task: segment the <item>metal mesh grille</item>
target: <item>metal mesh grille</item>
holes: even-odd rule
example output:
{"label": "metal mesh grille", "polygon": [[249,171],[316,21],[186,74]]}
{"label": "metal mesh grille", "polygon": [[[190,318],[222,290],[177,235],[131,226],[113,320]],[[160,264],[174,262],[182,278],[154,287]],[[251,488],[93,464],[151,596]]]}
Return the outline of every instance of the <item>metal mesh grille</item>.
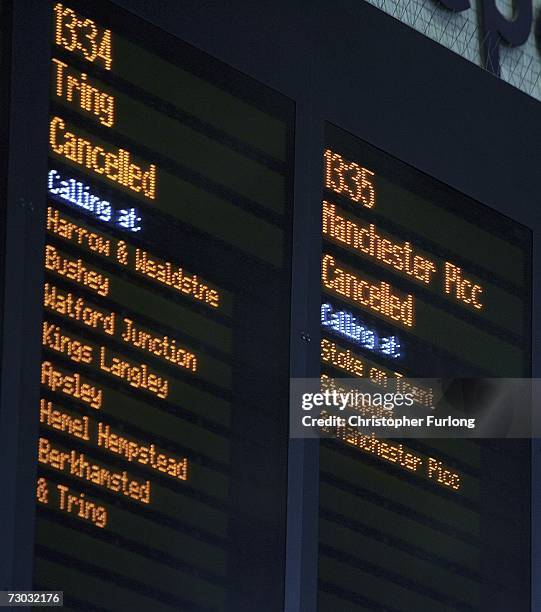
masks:
{"label": "metal mesh grille", "polygon": [[[368,2],[456,53],[484,68],[484,62],[481,50],[481,36],[477,3],[473,0],[471,9],[461,13],[454,13],[445,9],[433,0],[367,0]],[[532,25],[532,31],[526,43],[520,47],[514,48],[501,45],[500,52],[501,78],[536,99],[541,100],[541,52],[537,49]],[[508,18],[513,18],[513,0],[497,0],[498,9]],[[541,0],[534,0],[533,5],[534,23],[540,11]]]}

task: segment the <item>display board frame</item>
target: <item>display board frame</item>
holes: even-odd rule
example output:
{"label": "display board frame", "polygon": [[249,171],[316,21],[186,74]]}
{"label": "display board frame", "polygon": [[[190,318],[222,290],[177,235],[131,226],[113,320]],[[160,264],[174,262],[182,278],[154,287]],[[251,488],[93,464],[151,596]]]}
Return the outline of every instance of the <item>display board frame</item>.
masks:
{"label": "display board frame", "polygon": [[[541,269],[541,254],[537,246],[541,220],[537,204],[541,183],[538,172],[541,131],[539,103],[363,2],[315,0],[307,7],[284,0],[264,4],[240,1],[233,6],[202,3],[197,0],[151,4],[143,0],[117,0],[117,4],[294,99],[297,105],[295,180],[294,263],[291,338],[291,376],[316,378],[319,368],[319,311],[311,306],[319,300],[320,282],[319,260],[321,249],[319,206],[321,188],[324,121],[331,122],[452,187],[531,228],[534,233],[534,271]],[[40,248],[40,233],[32,230],[44,221],[43,213],[25,210],[18,204],[20,196],[36,203],[41,196],[42,182],[28,177],[24,169],[31,160],[45,171],[45,135],[38,130],[46,113],[35,98],[25,96],[25,84],[32,81],[37,97],[48,95],[48,14],[30,0],[14,0],[14,20],[17,30],[12,60],[16,105],[11,110],[11,134],[33,141],[31,150],[14,150],[11,156],[7,230],[7,256],[11,272],[6,281],[4,354],[11,355],[2,372],[1,453],[7,479],[0,519],[0,535],[11,565],[2,567],[1,582],[29,587],[31,572],[31,531],[34,490],[28,483],[16,482],[15,474],[32,474],[36,434],[30,418],[38,395],[19,384],[22,372],[34,378],[39,372],[38,311],[27,306],[39,297],[40,280],[24,268]],[[285,609],[289,612],[311,612],[315,609],[317,508],[317,450],[311,442],[293,441],[290,447],[290,485]],[[534,441],[532,488],[533,560],[532,607],[540,606],[541,495],[538,484],[541,452],[539,441]],[[532,375],[541,375],[541,323],[533,319]],[[540,307],[541,287],[536,277],[533,290],[533,313]],[[29,342],[23,353],[18,341],[22,336]],[[11,236],[26,236],[14,242]]]}

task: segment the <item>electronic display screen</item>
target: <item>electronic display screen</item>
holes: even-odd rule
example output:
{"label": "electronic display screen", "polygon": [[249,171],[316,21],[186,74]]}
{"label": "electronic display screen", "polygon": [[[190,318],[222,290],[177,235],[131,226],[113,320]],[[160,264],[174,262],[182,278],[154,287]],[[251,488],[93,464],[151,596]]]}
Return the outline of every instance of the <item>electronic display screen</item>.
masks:
{"label": "electronic display screen", "polygon": [[35,589],[63,590],[66,609],[94,610],[117,609],[165,611],[278,610],[283,600],[287,447],[294,105],[290,100],[110,4],[94,2],[51,3],[51,75],[46,223],[45,232],[41,383],[34,577]]}
{"label": "electronic display screen", "polygon": [[[334,378],[363,377],[381,381],[392,377],[526,377],[530,375],[531,346],[531,232],[526,228],[345,132],[327,123],[323,157],[321,350],[322,378],[332,386]],[[412,439],[381,442],[374,438],[358,447],[350,440],[322,440],[320,456],[319,611],[380,609],[408,612],[412,610],[477,610],[496,594],[500,601],[515,601],[517,609],[525,609],[529,591],[529,506],[519,501],[529,498],[529,440],[492,440]],[[400,458],[407,453],[429,470],[411,470]],[[495,578],[506,571],[506,580]]]}

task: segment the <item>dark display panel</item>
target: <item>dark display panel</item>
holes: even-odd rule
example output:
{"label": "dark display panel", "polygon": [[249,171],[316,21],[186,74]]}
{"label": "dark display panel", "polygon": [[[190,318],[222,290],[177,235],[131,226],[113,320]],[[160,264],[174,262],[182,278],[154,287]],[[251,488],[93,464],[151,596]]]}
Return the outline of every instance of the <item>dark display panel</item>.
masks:
{"label": "dark display panel", "polygon": [[95,1],[51,4],[51,81],[43,323],[34,588],[63,590],[68,610],[277,610],[283,605],[291,257],[293,104],[269,89],[109,4]]}
{"label": "dark display panel", "polygon": [[[0,136],[4,152],[8,152],[9,134],[9,125],[8,121],[10,96],[10,65],[11,55],[10,51],[11,39],[11,3],[6,0],[1,0],[0,5],[0,131]],[[3,154],[0,163],[0,329],[3,330],[4,283],[5,267],[5,233],[7,209],[6,200],[8,161],[8,154]],[[2,358],[0,354],[0,368]],[[0,331],[0,340],[3,333]]]}
{"label": "dark display panel", "polygon": [[[528,229],[444,185],[334,126],[327,125],[323,163],[324,187],[322,209],[322,374],[326,382],[335,377],[359,376],[381,381],[397,375],[415,377],[519,377],[530,376],[531,340],[531,235]],[[391,610],[395,612],[504,609],[529,610],[529,487],[530,463],[529,440],[424,440],[386,441],[415,455],[429,470],[408,470],[396,460],[397,452],[383,452],[378,442],[359,448],[348,442],[325,440],[321,442],[320,465],[319,611]]]}

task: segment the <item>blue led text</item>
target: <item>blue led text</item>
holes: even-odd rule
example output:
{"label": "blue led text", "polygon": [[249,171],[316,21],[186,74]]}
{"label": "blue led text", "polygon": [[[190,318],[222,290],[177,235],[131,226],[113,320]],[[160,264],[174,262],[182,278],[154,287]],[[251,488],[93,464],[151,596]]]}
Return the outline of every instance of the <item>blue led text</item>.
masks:
{"label": "blue led text", "polygon": [[121,229],[132,232],[137,232],[141,230],[141,219],[136,208],[115,209],[110,202],[101,199],[90,191],[90,187],[81,182],[71,178],[62,177],[57,170],[51,169],[48,174],[48,193],[56,199],[59,199],[83,211],[90,216]]}
{"label": "blue led text", "polygon": [[396,359],[402,357],[400,340],[395,336],[379,336],[376,332],[357,320],[353,314],[345,310],[335,310],[330,303],[324,303],[321,307],[321,321],[322,327],[328,329],[365,349]]}

